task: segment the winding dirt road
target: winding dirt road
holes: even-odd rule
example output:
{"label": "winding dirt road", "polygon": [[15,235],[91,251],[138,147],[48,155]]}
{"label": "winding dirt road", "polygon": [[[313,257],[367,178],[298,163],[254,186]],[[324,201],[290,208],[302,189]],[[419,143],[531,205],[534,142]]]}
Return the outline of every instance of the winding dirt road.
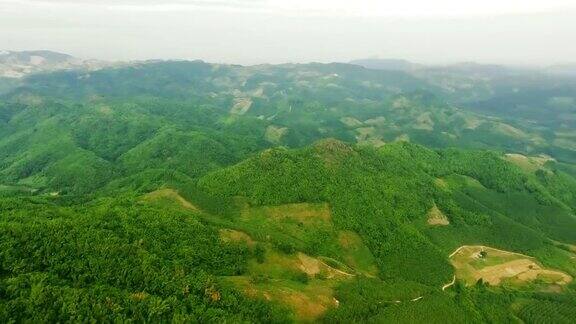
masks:
{"label": "winding dirt road", "polygon": [[445,284],[442,288],[442,291],[446,291],[444,290],[455,284],[456,277],[454,274],[453,279],[450,283]]}

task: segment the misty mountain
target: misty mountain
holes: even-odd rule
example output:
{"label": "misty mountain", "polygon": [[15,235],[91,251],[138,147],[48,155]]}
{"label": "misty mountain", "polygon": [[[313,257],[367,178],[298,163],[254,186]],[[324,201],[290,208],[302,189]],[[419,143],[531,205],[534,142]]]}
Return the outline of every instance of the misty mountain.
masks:
{"label": "misty mountain", "polygon": [[409,61],[401,59],[380,59],[372,58],[370,59],[362,59],[354,60],[349,62],[350,64],[359,65],[369,69],[385,70],[402,71],[411,71],[424,67],[420,64],[413,63]]}
{"label": "misty mountain", "polygon": [[553,74],[563,75],[568,76],[572,76],[576,77],[576,63],[572,64],[564,64],[554,65],[547,68],[546,71]]}
{"label": "misty mountain", "polygon": [[45,50],[36,50],[32,51],[0,51],[0,77],[9,78],[20,78],[33,73],[53,71],[67,69],[87,69],[91,70],[103,67],[109,64],[105,62],[96,60],[89,60],[77,58],[67,54]]}

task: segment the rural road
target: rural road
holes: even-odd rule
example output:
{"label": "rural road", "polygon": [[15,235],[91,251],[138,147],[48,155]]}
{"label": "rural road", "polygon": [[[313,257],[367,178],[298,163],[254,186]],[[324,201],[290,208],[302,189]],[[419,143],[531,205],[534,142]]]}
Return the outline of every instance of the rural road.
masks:
{"label": "rural road", "polygon": [[450,283],[445,284],[442,288],[442,292],[443,291],[451,286],[455,284],[456,277],[454,274],[453,279]]}

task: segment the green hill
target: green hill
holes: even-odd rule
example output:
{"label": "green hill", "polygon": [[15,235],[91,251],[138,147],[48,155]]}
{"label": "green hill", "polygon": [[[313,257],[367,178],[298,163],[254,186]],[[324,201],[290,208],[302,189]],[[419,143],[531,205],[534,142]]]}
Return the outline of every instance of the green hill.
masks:
{"label": "green hill", "polygon": [[[96,71],[66,71],[31,75],[0,90],[0,155],[0,319],[4,322],[399,322],[541,322],[570,322],[576,308],[576,165],[576,151],[569,142],[573,132],[571,101],[554,86],[547,95],[564,97],[548,103],[563,111],[566,122],[529,118],[538,103],[521,96],[524,90],[511,94],[503,90],[492,96],[458,101],[440,85],[449,78],[478,77],[476,69],[382,71],[344,64],[268,65],[247,67],[196,62],[145,63]],[[508,87],[517,77],[497,70],[490,86]],[[516,110],[497,110],[521,99],[532,102]],[[529,85],[546,92],[547,82],[537,79]]]}

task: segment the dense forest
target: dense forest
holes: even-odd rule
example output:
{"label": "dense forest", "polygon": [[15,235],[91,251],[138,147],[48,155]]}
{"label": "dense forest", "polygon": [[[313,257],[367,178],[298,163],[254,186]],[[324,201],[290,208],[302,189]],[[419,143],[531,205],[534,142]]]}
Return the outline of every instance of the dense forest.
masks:
{"label": "dense forest", "polygon": [[[330,322],[483,323],[487,322],[570,323],[576,318],[576,177],[576,81],[541,74],[530,78],[502,72],[490,78],[460,70],[420,70],[414,73],[372,69],[350,64],[265,65],[248,67],[177,61],[140,63],[91,71],[73,70],[32,74],[19,80],[0,79],[0,322]],[[466,246],[481,247],[481,252],[464,261],[457,251]],[[500,265],[513,265],[524,270],[510,276],[502,275]],[[448,84],[469,84],[465,89],[448,88]]]}

